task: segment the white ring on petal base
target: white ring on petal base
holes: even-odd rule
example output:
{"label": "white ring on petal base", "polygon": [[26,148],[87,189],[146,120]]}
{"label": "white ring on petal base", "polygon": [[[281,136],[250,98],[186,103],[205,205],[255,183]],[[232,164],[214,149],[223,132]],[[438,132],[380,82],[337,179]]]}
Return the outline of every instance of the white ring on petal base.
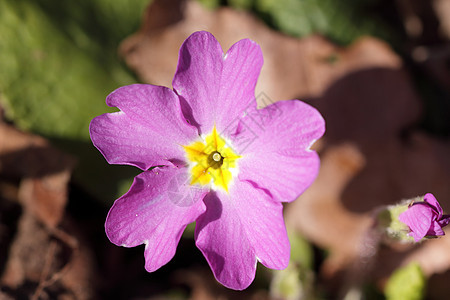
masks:
{"label": "white ring on petal base", "polygon": [[194,203],[198,201],[197,195],[196,191],[200,191],[204,188],[190,185],[191,178],[190,173],[180,172],[170,180],[168,184],[166,193],[169,200],[176,205],[182,207],[191,207]]}

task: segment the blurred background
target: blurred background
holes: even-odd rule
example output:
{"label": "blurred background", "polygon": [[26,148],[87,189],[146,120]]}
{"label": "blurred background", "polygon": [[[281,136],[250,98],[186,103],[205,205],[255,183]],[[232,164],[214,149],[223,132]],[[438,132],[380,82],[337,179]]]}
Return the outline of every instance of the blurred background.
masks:
{"label": "blurred background", "polygon": [[[450,141],[450,0],[444,0],[227,0],[114,0],[57,1],[53,0],[0,0],[0,299],[217,299],[443,299],[449,293],[450,241],[445,237],[414,246],[382,241],[374,231],[374,212],[381,207],[429,192],[434,193],[446,212],[450,212]],[[240,38],[251,38],[261,45],[265,61],[255,95],[260,107],[279,100],[300,99],[318,108],[327,122],[327,134],[314,146],[321,156],[322,164],[318,180],[296,201],[284,208],[292,246],[291,264],[286,271],[270,271],[259,265],[255,282],[244,292],[231,291],[217,284],[205,260],[195,246],[192,226],[186,230],[174,259],[158,271],[150,274],[144,271],[143,246],[129,249],[114,246],[106,239],[103,226],[107,213],[114,200],[127,191],[138,168],[108,165],[90,141],[88,129],[91,118],[116,109],[105,106],[105,96],[120,86],[140,82],[169,86],[176,68],[179,47],[185,38],[196,30],[208,30],[216,36],[225,51]]]}

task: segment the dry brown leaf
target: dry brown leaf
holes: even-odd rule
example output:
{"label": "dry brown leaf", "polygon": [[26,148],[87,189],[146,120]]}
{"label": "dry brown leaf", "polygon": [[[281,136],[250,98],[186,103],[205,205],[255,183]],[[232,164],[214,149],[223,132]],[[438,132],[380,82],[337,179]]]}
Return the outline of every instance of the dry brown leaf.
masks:
{"label": "dry brown leaf", "polygon": [[333,273],[358,255],[358,250],[363,234],[371,224],[371,219],[366,215],[361,215],[351,212],[343,206],[340,197],[343,191],[349,183],[365,165],[364,158],[355,145],[347,144],[329,147],[321,157],[321,167],[318,177],[311,187],[298,199],[290,204],[285,212],[287,226],[298,230],[308,239],[324,249],[331,249],[330,258],[330,269],[326,273]]}
{"label": "dry brown leaf", "polygon": [[440,25],[440,33],[448,39],[450,39],[450,1],[446,0],[435,0],[431,2],[433,3],[432,4],[435,12],[437,17],[438,17]]}
{"label": "dry brown leaf", "polygon": [[443,88],[450,92],[450,69],[448,66],[448,61],[450,61],[450,44],[445,44],[433,46],[419,46],[414,49],[412,53],[413,58],[423,69],[430,78],[431,78]]}
{"label": "dry brown leaf", "polygon": [[4,176],[21,179],[20,193],[19,198],[23,205],[25,210],[30,211],[36,218],[47,226],[52,228],[59,224],[62,218],[67,200],[67,184],[70,178],[71,171],[75,163],[73,158],[50,146],[48,142],[41,137],[21,132],[11,126],[4,123],[0,123],[0,173]]}
{"label": "dry brown leaf", "polygon": [[[43,138],[19,131],[7,124],[0,122],[0,179],[20,183],[14,188],[9,188],[14,184],[8,183],[0,184],[0,195],[5,201],[12,202],[21,207],[21,212],[18,218],[16,228],[6,228],[10,233],[14,233],[10,245],[3,245],[9,248],[8,256],[0,281],[2,286],[7,286],[12,297],[29,297],[33,299],[42,299],[50,297],[56,293],[67,298],[74,297],[78,299],[86,299],[92,296],[91,267],[89,263],[90,254],[84,248],[79,246],[77,239],[60,228],[64,220],[66,224],[65,211],[68,194],[68,184],[75,160],[70,156],[54,148]],[[82,266],[82,270],[76,268]]]}
{"label": "dry brown leaf", "polygon": [[[406,265],[412,262],[417,262],[421,265],[422,269],[427,276],[431,275],[435,273],[442,273],[448,270],[450,266],[450,258],[449,254],[450,250],[450,238],[440,238],[438,239],[429,241],[425,243],[416,249],[408,256],[402,261],[402,265]],[[450,231],[446,229],[447,236],[450,232]]]}
{"label": "dry brown leaf", "polygon": [[413,59],[416,63],[424,72],[428,78],[432,78],[434,82],[439,83],[442,88],[450,92],[450,70],[448,66],[448,62],[450,58],[450,46],[448,42],[450,38],[450,0],[432,0],[428,1],[414,0],[397,0],[398,10],[401,14],[406,32],[410,38],[404,47],[410,50]]}
{"label": "dry brown leaf", "polygon": [[[261,46],[265,62],[256,89],[257,95],[263,92],[272,99],[284,100],[302,96],[319,96],[329,84],[344,74],[362,69],[379,67],[397,69],[401,67],[401,61],[383,41],[367,37],[356,43],[349,49],[339,48],[318,35],[300,40],[286,36],[272,30],[248,13],[227,8],[223,8],[213,11],[206,9],[197,2],[176,0],[166,1],[156,0],[147,10],[141,30],[123,42],[119,51],[128,64],[144,82],[170,87],[178,59],[178,51],[183,41],[196,30],[209,30],[218,40],[225,51],[239,39],[250,38]],[[172,20],[168,23],[161,23],[161,19]]]}
{"label": "dry brown leaf", "polygon": [[267,290],[252,290],[236,291],[226,288],[218,283],[211,275],[210,270],[197,268],[193,270],[179,270],[175,275],[175,280],[180,283],[188,285],[191,289],[190,299],[197,300],[229,299],[238,299],[261,300],[270,299]]}
{"label": "dry brown leaf", "polygon": [[415,0],[397,0],[396,4],[406,32],[410,37],[412,42],[422,44],[435,44],[438,40],[449,39],[450,37],[450,23],[449,19],[450,15],[450,1],[446,0],[431,0],[427,1]]}

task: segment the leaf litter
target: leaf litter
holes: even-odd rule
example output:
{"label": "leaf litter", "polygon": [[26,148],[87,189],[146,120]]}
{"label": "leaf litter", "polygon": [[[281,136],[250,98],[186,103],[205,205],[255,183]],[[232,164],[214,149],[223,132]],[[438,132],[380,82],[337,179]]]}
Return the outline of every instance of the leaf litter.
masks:
{"label": "leaf litter", "polygon": [[[298,200],[285,207],[286,223],[318,247],[329,252],[320,263],[318,280],[322,280],[338,293],[353,280],[372,281],[381,286],[395,269],[412,261],[419,263],[427,277],[446,272],[450,268],[448,236],[414,246],[389,244],[373,250],[367,236],[373,225],[372,213],[376,207],[395,203],[402,199],[430,192],[435,194],[446,211],[450,210],[448,183],[450,176],[449,142],[418,130],[423,113],[422,103],[403,61],[384,41],[371,37],[363,37],[347,47],[340,47],[318,35],[297,39],[273,31],[247,12],[223,8],[208,10],[195,1],[155,0],[147,9],[140,30],[121,44],[120,53],[143,82],[169,86],[175,70],[179,47],[184,39],[195,30],[207,30],[213,33],[225,49],[239,39],[248,37],[261,44],[265,62],[257,88],[259,106],[265,106],[273,99],[302,99],[318,108],[327,120],[327,135],[314,146],[321,153],[322,165],[318,180]],[[110,270],[118,272],[127,259],[120,250],[90,249],[87,235],[67,210],[69,181],[77,160],[51,146],[48,141],[38,136],[22,132],[5,123],[0,123],[0,240],[3,250],[0,296],[6,298],[30,297],[36,299],[90,299],[106,287],[114,289],[110,284],[100,288],[93,251],[107,256],[104,260],[120,264]],[[188,285],[192,292],[191,296],[206,299],[252,296],[256,298],[269,296],[261,288],[271,275],[263,271],[253,287],[243,294],[230,293],[206,279],[209,275],[206,266],[189,266],[172,276],[166,274],[158,275],[177,285]],[[135,293],[165,293],[151,285],[149,289],[141,288]],[[144,286],[143,276],[137,273],[135,285]],[[184,250],[193,245],[186,241],[179,247]],[[123,276],[107,277],[117,284]],[[354,278],[365,271],[362,280]]]}

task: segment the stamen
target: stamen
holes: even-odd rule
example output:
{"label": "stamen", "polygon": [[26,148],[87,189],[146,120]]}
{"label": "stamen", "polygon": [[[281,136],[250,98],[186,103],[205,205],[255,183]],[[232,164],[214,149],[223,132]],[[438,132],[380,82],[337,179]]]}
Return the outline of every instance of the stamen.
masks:
{"label": "stamen", "polygon": [[221,155],[217,152],[216,151],[213,155],[213,160],[217,162],[218,162],[222,159]]}

